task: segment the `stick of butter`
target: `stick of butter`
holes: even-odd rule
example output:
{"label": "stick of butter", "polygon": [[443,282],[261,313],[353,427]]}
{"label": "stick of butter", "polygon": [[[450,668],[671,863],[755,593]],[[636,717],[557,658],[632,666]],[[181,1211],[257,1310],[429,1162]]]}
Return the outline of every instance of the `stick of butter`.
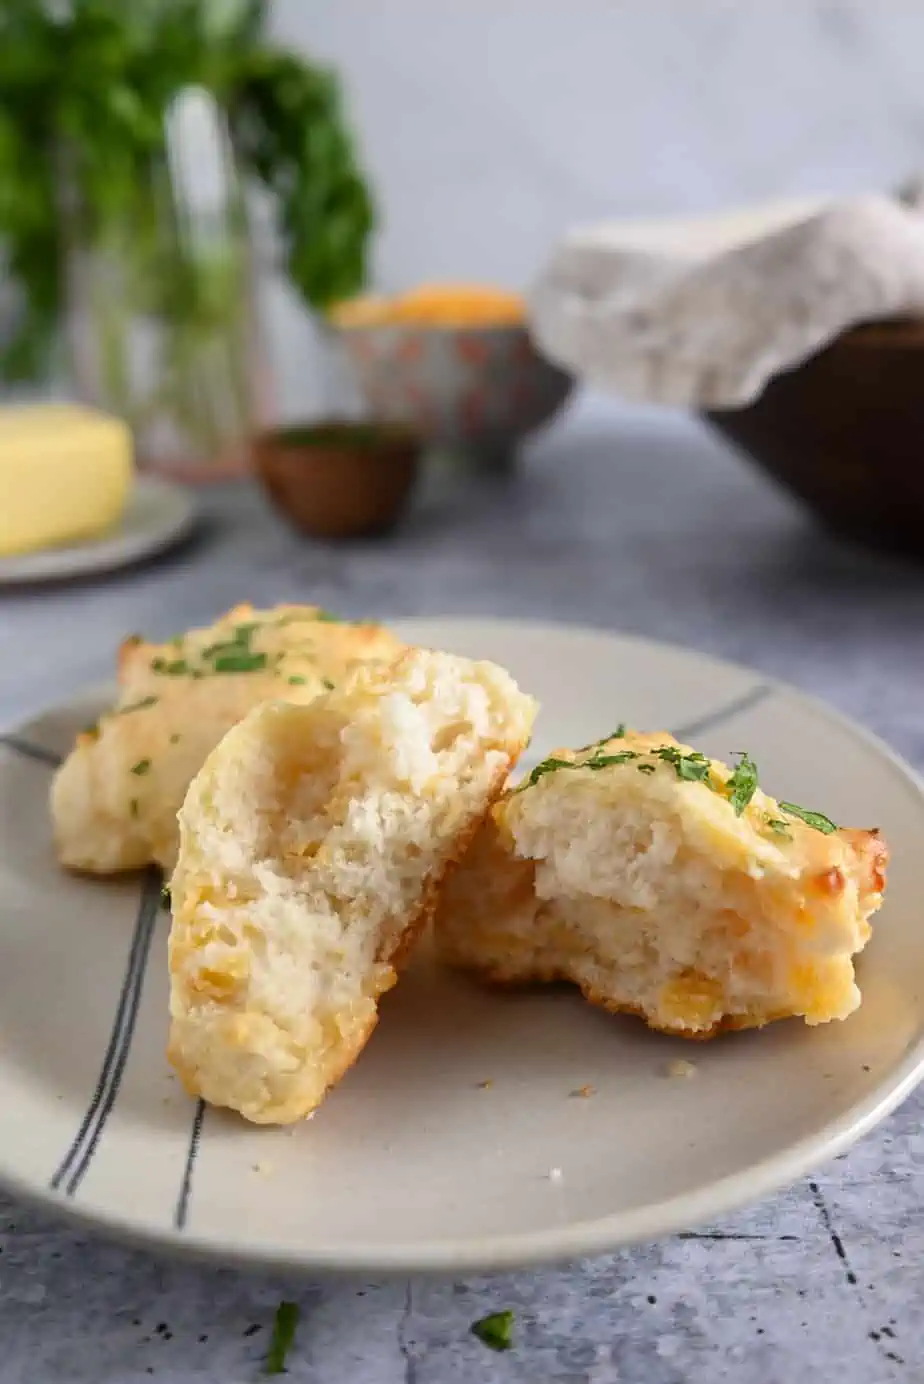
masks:
{"label": "stick of butter", "polygon": [[121,421],[72,403],[0,408],[0,556],[12,556],[90,538],[113,526],[124,512],[133,473],[131,432]]}

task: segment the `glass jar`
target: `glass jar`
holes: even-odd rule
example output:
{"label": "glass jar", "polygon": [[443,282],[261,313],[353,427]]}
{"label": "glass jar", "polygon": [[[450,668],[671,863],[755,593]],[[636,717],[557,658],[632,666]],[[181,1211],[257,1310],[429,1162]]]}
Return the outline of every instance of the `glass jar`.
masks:
{"label": "glass jar", "polygon": [[249,470],[251,437],[268,413],[267,383],[256,318],[252,246],[244,195],[228,138],[214,129],[216,111],[193,92],[199,123],[189,128],[189,109],[178,113],[168,129],[164,159],[152,161],[131,202],[118,218],[109,218],[103,230],[88,231],[78,202],[64,208],[67,247],[68,343],[73,378],[81,399],[125,419],[132,428],[139,466],[191,480],[217,479]]}

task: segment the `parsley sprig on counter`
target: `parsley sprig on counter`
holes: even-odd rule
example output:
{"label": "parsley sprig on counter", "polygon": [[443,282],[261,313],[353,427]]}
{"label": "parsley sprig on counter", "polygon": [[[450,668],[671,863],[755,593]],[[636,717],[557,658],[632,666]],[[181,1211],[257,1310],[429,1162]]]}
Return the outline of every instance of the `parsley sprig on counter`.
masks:
{"label": "parsley sprig on counter", "polygon": [[470,1328],[473,1335],[490,1349],[499,1352],[511,1349],[513,1345],[513,1336],[514,1314],[512,1310],[506,1309],[488,1315],[474,1322]]}
{"label": "parsley sprig on counter", "polygon": [[285,1373],[286,1359],[294,1341],[300,1314],[299,1305],[288,1301],[282,1301],[277,1308],[271,1341],[267,1353],[264,1370],[266,1375],[279,1375]]}

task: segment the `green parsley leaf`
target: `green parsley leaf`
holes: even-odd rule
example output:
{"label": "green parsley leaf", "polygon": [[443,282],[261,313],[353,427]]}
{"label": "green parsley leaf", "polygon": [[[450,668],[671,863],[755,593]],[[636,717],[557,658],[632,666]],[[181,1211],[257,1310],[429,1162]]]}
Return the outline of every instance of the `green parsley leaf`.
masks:
{"label": "green parsley leaf", "polygon": [[511,1349],[513,1345],[512,1335],[514,1322],[514,1314],[512,1310],[506,1309],[488,1315],[472,1324],[471,1331],[482,1343],[490,1349],[499,1352]]}
{"label": "green parsley leaf", "polygon": [[132,765],[130,772],[137,776],[143,776],[149,772],[151,765],[151,759],[143,759]]}
{"label": "green parsley leaf", "polygon": [[757,765],[746,752],[737,752],[739,762],[726,784],[726,791],[736,816],[740,817],[752,799],[758,787],[758,772]]}
{"label": "green parsley leaf", "polygon": [[711,760],[696,751],[684,756],[676,746],[663,746],[653,749],[651,753],[674,768],[678,778],[683,781],[700,782],[707,782],[711,767]]}
{"label": "green parsley leaf", "polygon": [[576,753],[584,753],[588,751],[594,750],[614,739],[620,739],[625,737],[627,729],[626,723],[620,723],[614,732],[596,741],[579,748]]}
{"label": "green parsley leaf", "polygon": [[151,666],[154,672],[160,674],[170,676],[178,676],[185,675],[190,671],[186,660],[180,659],[169,661],[159,657],[153,660]]}
{"label": "green parsley leaf", "polygon": [[782,819],[774,818],[768,815],[765,820],[768,828],[776,834],[786,839],[791,840],[792,838],[788,823]]}
{"label": "green parsley leaf", "polygon": [[157,696],[150,695],[136,702],[118,709],[116,715],[124,715],[154,705],[159,700]]}
{"label": "green parsley leaf", "polygon": [[599,752],[574,767],[589,768],[593,770],[604,768],[612,765],[625,764],[640,757],[638,752],[627,750],[610,755]]}
{"label": "green parsley leaf", "polygon": [[322,684],[326,690],[334,690],[335,685],[330,679],[324,678],[322,680]]}
{"label": "green parsley leaf", "polygon": [[574,769],[581,766],[574,762],[550,757],[537,764],[522,784],[518,787],[517,791],[533,786],[544,776],[559,769]]}
{"label": "green parsley leaf", "polygon": [[319,610],[314,617],[318,622],[329,623],[348,623],[340,617],[332,613],[325,610]]}
{"label": "green parsley leaf", "polygon": [[307,683],[307,678],[300,675],[294,675],[287,678],[287,682],[291,685],[303,685]]}
{"label": "green parsley leaf", "polygon": [[266,667],[268,656],[264,653],[252,653],[242,649],[240,652],[230,652],[219,656],[214,659],[213,665],[215,672],[248,672],[260,670]]}
{"label": "green parsley leaf", "polygon": [[782,811],[801,820],[811,827],[827,835],[838,831],[836,824],[822,814],[785,801],[780,801],[779,805]]}
{"label": "green parsley leaf", "polygon": [[278,1375],[284,1373],[286,1358],[293,1344],[300,1314],[299,1306],[293,1302],[281,1301],[276,1312],[272,1336],[266,1358],[264,1371],[266,1375]]}
{"label": "green parsley leaf", "polygon": [[656,773],[656,766],[650,763],[644,763],[637,766],[638,771],[648,775]]}

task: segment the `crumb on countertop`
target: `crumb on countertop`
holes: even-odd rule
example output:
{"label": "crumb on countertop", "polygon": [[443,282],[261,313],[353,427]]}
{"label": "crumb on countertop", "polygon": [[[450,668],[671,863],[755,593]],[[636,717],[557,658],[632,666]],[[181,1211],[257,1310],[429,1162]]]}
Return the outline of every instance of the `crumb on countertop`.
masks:
{"label": "crumb on countertop", "polygon": [[596,1093],[596,1087],[591,1084],[585,1084],[580,1087],[575,1089],[570,1092],[570,1097],[585,1099],[589,1098]]}
{"label": "crumb on countertop", "polygon": [[481,1081],[478,1084],[478,1089],[488,1090],[493,1088],[494,1084],[494,1080],[489,1078]]}
{"label": "crumb on countertop", "polygon": [[563,1177],[563,1173],[561,1167],[551,1167],[548,1174],[548,1179],[553,1182],[560,1182]]}
{"label": "crumb on countertop", "polygon": [[271,1175],[273,1171],[273,1167],[272,1163],[265,1161],[258,1161],[252,1165],[252,1171],[263,1176],[267,1176]]}
{"label": "crumb on countertop", "polygon": [[665,1070],[666,1074],[669,1078],[683,1078],[688,1079],[696,1075],[697,1071],[696,1065],[692,1062],[686,1059],[675,1059],[668,1063]]}

